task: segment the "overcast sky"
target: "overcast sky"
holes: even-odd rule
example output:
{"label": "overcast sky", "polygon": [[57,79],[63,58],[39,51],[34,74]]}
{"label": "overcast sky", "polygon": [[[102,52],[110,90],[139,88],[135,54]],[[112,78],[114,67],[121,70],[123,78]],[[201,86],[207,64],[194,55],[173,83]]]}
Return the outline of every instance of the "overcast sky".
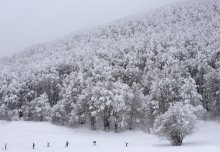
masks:
{"label": "overcast sky", "polygon": [[28,46],[33,44],[47,41],[51,41],[68,34],[76,31],[86,29],[104,24],[116,19],[123,17],[164,6],[174,2],[181,1],[179,0],[0,0],[0,56],[6,55],[10,55],[15,52],[21,51]]}

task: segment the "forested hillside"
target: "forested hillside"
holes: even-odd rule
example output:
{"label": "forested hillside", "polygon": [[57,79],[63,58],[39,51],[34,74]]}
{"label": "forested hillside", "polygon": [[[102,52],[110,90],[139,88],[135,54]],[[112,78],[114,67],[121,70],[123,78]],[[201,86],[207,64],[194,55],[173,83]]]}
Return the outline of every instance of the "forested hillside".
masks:
{"label": "forested hillside", "polygon": [[203,111],[201,106],[208,111],[220,112],[220,0],[191,0],[193,1],[183,2],[144,14],[122,19],[102,27],[83,32],[75,33],[53,42],[31,46],[24,51],[11,57],[2,58],[0,62],[0,119],[13,120],[21,119],[39,121],[50,121],[54,123],[75,127],[85,123],[90,125],[92,129],[100,129],[120,131],[122,129],[132,129],[137,126],[139,126],[149,129],[153,126],[154,122],[158,123],[160,119],[156,121],[157,116],[162,115],[168,111],[172,111],[172,107],[188,107],[188,110],[193,109],[194,112]]}

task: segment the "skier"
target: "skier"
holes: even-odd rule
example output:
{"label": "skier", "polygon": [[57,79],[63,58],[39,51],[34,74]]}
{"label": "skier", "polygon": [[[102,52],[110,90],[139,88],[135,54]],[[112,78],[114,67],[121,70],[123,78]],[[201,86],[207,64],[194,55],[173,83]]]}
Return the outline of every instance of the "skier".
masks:
{"label": "skier", "polygon": [[96,145],[96,141],[94,139],[93,143],[95,147]]}
{"label": "skier", "polygon": [[69,141],[66,141],[65,147],[68,147],[69,145]]}
{"label": "skier", "polygon": [[7,143],[5,143],[5,151],[7,148]]}
{"label": "skier", "polygon": [[47,143],[47,147],[50,147],[50,143],[48,141]]}
{"label": "skier", "polygon": [[35,146],[35,143],[33,143],[32,147],[34,150]]}
{"label": "skier", "polygon": [[128,146],[128,142],[125,142],[126,148]]}

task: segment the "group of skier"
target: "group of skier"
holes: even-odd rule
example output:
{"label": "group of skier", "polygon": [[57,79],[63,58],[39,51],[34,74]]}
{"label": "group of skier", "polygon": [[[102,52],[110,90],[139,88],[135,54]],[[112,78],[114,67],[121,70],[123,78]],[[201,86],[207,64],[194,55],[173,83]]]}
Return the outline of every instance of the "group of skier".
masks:
{"label": "group of skier", "polygon": [[[65,146],[66,149],[69,145],[70,144],[69,141],[66,141]],[[35,145],[36,146],[34,142],[33,141],[32,148],[33,149],[35,149]],[[97,142],[95,140],[94,139],[93,144],[95,147]],[[50,147],[50,143],[48,141],[47,143],[47,147],[49,148]],[[7,147],[7,143],[6,142],[4,148],[6,151]],[[127,147],[128,146],[128,142],[125,142],[125,146]]]}
{"label": "group of skier", "polygon": [[[70,146],[69,145],[69,141],[66,141],[65,146],[66,147]],[[34,142],[33,141],[32,148],[33,149],[35,149],[35,145],[36,146]],[[50,143],[48,141],[47,143],[47,147],[50,147]]]}

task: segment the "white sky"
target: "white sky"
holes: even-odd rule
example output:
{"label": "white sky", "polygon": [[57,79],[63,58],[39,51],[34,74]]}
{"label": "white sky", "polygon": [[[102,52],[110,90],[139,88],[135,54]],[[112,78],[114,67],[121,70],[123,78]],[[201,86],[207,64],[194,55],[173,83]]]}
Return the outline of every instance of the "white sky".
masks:
{"label": "white sky", "polygon": [[176,2],[181,0],[0,0],[0,56],[7,55],[11,55],[11,54],[22,50],[28,46],[33,44],[47,41],[51,41],[58,38],[75,31],[81,30],[100,25],[104,24],[116,19],[145,11],[156,8],[161,7],[170,3]]}

